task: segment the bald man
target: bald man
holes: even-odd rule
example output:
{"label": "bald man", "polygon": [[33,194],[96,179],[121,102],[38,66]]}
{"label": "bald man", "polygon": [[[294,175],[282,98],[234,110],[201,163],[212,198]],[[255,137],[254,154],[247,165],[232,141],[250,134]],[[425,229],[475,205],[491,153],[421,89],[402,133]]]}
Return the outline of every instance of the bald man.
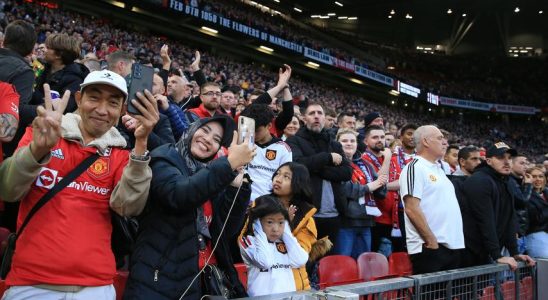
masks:
{"label": "bald man", "polygon": [[454,188],[444,171],[437,162],[444,156],[447,148],[447,141],[437,127],[430,125],[418,127],[413,136],[416,147],[417,154],[414,160],[405,166],[399,179],[400,187],[400,193],[404,202],[406,238],[407,247],[413,267],[413,274],[419,274],[447,270],[457,268],[460,262],[458,249],[464,249],[464,241],[462,217]]}

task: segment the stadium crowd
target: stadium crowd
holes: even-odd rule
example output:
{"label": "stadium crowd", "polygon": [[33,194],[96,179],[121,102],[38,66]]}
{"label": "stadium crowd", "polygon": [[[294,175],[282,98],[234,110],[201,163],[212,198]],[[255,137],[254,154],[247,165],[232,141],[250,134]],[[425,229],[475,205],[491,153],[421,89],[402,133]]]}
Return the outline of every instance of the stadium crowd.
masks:
{"label": "stadium crowd", "polygon": [[[252,296],[317,288],[317,263],[321,257],[337,253],[354,257],[371,250],[388,256],[393,252],[408,252],[415,274],[499,262],[516,269],[518,260],[534,266],[534,258],[548,258],[548,192],[546,178],[548,161],[535,163],[529,153],[547,148],[544,135],[534,123],[512,128],[489,122],[477,124],[426,116],[383,106],[333,88],[322,87],[293,75],[290,65],[282,65],[276,74],[264,68],[192,50],[181,42],[139,33],[112,23],[57,9],[4,1],[3,47],[0,51],[0,102],[2,157],[0,168],[0,197],[5,203],[1,224],[18,233],[5,248],[15,250],[9,262],[5,254],[0,274],[9,287],[3,299],[55,299],[69,295],[79,299],[115,299],[116,293],[112,284],[117,266],[130,268],[123,299],[200,299],[204,294],[221,294],[232,297]],[[120,254],[114,244],[121,237],[111,234],[122,216],[137,219],[140,226],[129,250]],[[155,68],[151,90],[132,90],[137,66]],[[248,269],[247,290],[243,286],[233,265],[242,260]],[[254,132],[244,131],[249,122],[254,122]],[[226,280],[214,280],[220,273]]]}

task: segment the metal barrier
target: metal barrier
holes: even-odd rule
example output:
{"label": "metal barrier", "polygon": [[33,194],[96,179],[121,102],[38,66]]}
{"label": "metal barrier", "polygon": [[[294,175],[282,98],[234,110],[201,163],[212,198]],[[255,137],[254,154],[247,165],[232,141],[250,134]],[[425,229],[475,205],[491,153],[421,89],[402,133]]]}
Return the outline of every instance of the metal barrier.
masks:
{"label": "metal barrier", "polygon": [[538,300],[537,291],[536,267],[529,267],[520,261],[518,269],[514,272],[510,271],[508,265],[489,265],[432,273],[345,285],[329,287],[323,291],[311,291],[279,294],[249,298],[246,299],[271,300],[283,299],[302,300],[316,299],[375,300],[465,300]]}

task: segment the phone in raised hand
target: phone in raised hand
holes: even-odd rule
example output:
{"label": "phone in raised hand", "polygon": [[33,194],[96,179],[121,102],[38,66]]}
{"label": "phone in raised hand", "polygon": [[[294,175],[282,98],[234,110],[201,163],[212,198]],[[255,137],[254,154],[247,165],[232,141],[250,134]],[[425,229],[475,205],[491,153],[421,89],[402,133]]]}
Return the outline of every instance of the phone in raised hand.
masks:
{"label": "phone in raised hand", "polygon": [[239,144],[243,143],[245,139],[249,136],[249,146],[251,149],[254,145],[255,123],[254,119],[243,116],[239,116],[238,123],[238,144]]}

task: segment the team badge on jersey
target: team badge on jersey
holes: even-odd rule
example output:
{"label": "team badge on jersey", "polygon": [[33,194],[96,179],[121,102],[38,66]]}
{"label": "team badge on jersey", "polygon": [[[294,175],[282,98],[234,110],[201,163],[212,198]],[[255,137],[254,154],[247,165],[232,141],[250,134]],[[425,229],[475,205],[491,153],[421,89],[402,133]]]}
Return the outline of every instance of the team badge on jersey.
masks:
{"label": "team badge on jersey", "polygon": [[279,252],[283,254],[287,254],[287,249],[285,243],[281,242],[276,242],[276,247],[278,251]]}
{"label": "team badge on jersey", "polygon": [[436,182],[437,180],[437,178],[435,176],[431,174],[429,177],[432,182]]}
{"label": "team badge on jersey", "polygon": [[265,156],[268,160],[272,161],[272,160],[276,159],[277,151],[275,150],[267,150],[265,154]]}
{"label": "team badge on jersey", "polygon": [[107,174],[109,173],[109,160],[103,157],[101,157],[95,161],[88,169],[88,173],[93,176],[97,178]]}

